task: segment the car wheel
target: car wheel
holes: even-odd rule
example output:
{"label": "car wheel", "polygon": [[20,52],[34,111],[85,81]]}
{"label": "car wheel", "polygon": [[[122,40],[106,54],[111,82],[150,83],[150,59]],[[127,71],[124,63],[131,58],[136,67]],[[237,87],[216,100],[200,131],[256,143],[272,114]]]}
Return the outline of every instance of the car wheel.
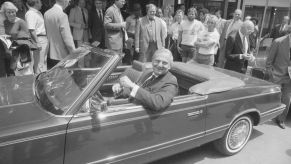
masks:
{"label": "car wheel", "polygon": [[240,117],[233,122],[230,127],[222,138],[214,142],[214,145],[218,151],[225,155],[233,155],[237,153],[242,150],[244,146],[245,146],[249,139],[253,129],[253,126],[252,119],[247,115]]}

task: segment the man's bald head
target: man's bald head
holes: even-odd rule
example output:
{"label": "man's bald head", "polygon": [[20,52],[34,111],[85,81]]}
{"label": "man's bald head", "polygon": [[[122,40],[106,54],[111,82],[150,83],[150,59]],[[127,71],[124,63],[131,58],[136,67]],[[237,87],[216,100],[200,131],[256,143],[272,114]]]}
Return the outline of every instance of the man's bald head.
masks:
{"label": "man's bald head", "polygon": [[254,30],[254,23],[251,21],[250,20],[246,20],[246,22],[245,20],[241,26],[241,31],[243,35],[247,36],[251,34]]}
{"label": "man's bald head", "polygon": [[283,19],[282,24],[288,24],[289,22],[289,16],[284,16]]}
{"label": "man's bald head", "polygon": [[158,57],[160,56],[164,56],[168,61],[168,62],[172,64],[173,62],[173,57],[171,51],[167,49],[163,48],[164,49],[160,49],[156,50],[152,58],[153,60]]}
{"label": "man's bald head", "polygon": [[242,10],[238,9],[236,9],[233,15],[233,19],[237,21],[237,20],[241,19],[242,15]]}
{"label": "man's bald head", "polygon": [[155,74],[159,76],[160,75],[166,74],[171,67],[171,66],[173,62],[173,57],[171,51],[167,49],[158,49],[154,54],[152,58],[152,63],[154,75]]}
{"label": "man's bald head", "polygon": [[56,3],[62,6],[63,9],[65,9],[69,4],[71,0],[56,0]]}

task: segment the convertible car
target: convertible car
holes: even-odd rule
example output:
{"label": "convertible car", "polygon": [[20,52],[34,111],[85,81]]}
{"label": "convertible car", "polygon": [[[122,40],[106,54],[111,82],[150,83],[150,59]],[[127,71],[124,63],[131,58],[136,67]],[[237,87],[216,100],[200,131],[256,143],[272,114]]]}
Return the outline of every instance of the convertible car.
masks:
{"label": "convertible car", "polygon": [[145,163],[188,150],[209,142],[213,142],[218,151],[226,155],[232,155],[241,151],[248,141],[252,132],[253,127],[277,116],[286,108],[280,101],[281,94],[279,86],[260,79],[221,69],[197,64],[174,62],[170,71],[178,78],[179,91],[170,106],[163,110],[153,110],[139,104],[135,104],[127,99],[116,99],[111,89],[112,85],[117,82],[120,76],[126,75],[133,80],[137,80],[145,69],[151,69],[151,63],[134,62],[132,66],[118,66],[123,55],[107,50],[93,49],[85,53],[68,56],[52,69],[36,76],[9,77],[0,79],[0,164],[81,164],[119,163],[130,164]]}

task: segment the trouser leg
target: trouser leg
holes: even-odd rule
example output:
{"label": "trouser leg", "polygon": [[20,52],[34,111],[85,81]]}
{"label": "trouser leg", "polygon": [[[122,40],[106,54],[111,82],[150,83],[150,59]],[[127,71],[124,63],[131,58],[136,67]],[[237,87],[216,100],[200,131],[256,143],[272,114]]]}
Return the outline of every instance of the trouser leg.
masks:
{"label": "trouser leg", "polygon": [[282,99],[281,97],[282,103],[286,105],[286,109],[284,110],[282,114],[277,117],[277,120],[281,122],[284,122],[288,114],[288,113],[290,106],[291,89],[291,82],[287,83],[285,83],[281,85],[282,87],[281,92],[282,90]]}

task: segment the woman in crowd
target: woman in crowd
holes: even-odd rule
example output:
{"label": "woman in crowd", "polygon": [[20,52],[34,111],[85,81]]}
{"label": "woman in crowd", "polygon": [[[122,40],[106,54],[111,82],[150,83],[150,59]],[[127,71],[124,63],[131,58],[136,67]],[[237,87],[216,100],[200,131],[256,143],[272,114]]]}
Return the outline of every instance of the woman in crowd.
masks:
{"label": "woman in crowd", "polygon": [[166,22],[168,29],[170,26],[173,22],[173,18],[171,14],[171,6],[168,5],[164,7],[163,10],[163,15],[162,19]]}
{"label": "woman in crowd", "polygon": [[4,21],[6,18],[3,10],[0,10],[0,77],[4,77],[12,75],[14,75],[14,73],[10,68],[10,53],[8,49],[8,45],[10,41],[5,34]]}
{"label": "woman in crowd", "polygon": [[195,46],[198,48],[198,52],[194,59],[194,61],[200,64],[213,65],[214,63],[214,56],[217,52],[217,50],[219,46],[219,40],[220,36],[216,28],[216,23],[218,19],[215,15],[209,15],[206,21],[207,29],[200,34],[202,35],[199,35],[196,44],[195,42]]}
{"label": "woman in crowd", "polygon": [[168,48],[169,48],[170,44],[170,39],[171,41],[169,34],[169,29],[173,22],[173,18],[171,14],[171,7],[172,6],[168,5],[164,7],[163,8],[162,13],[163,11],[163,16],[161,17],[164,21],[166,23],[167,29],[167,33],[168,31],[167,35],[165,43],[166,43],[165,47]]}
{"label": "woman in crowd", "polygon": [[129,50],[129,51],[131,58],[126,61],[127,64],[131,64],[133,59],[138,59],[138,55],[136,53],[134,56],[134,43],[135,31],[136,25],[138,21],[138,20],[142,15],[141,11],[141,7],[140,4],[136,3],[133,5],[133,9],[131,15],[126,18],[126,29],[128,36],[128,40],[126,42],[126,49]]}
{"label": "woman in crowd", "polygon": [[9,2],[4,2],[2,6],[2,11],[4,12],[6,19],[4,22],[5,32],[6,34],[11,36],[12,43],[12,47],[15,48],[12,52],[12,60],[10,66],[14,71],[17,76],[32,74],[33,74],[33,65],[30,50],[36,49],[36,45],[32,42],[26,22],[24,20],[17,17],[16,16],[18,9],[13,3]]}
{"label": "woman in crowd", "polygon": [[199,10],[199,20],[203,23],[206,28],[207,28],[207,19],[209,14],[209,10],[205,8],[203,8]]}
{"label": "woman in crowd", "polygon": [[177,49],[178,36],[179,34],[180,24],[182,23],[184,15],[184,13],[181,9],[177,10],[174,19],[174,23],[170,26],[169,30],[169,34],[170,44],[169,48],[172,52],[174,60],[175,61],[182,61],[181,57]]}

